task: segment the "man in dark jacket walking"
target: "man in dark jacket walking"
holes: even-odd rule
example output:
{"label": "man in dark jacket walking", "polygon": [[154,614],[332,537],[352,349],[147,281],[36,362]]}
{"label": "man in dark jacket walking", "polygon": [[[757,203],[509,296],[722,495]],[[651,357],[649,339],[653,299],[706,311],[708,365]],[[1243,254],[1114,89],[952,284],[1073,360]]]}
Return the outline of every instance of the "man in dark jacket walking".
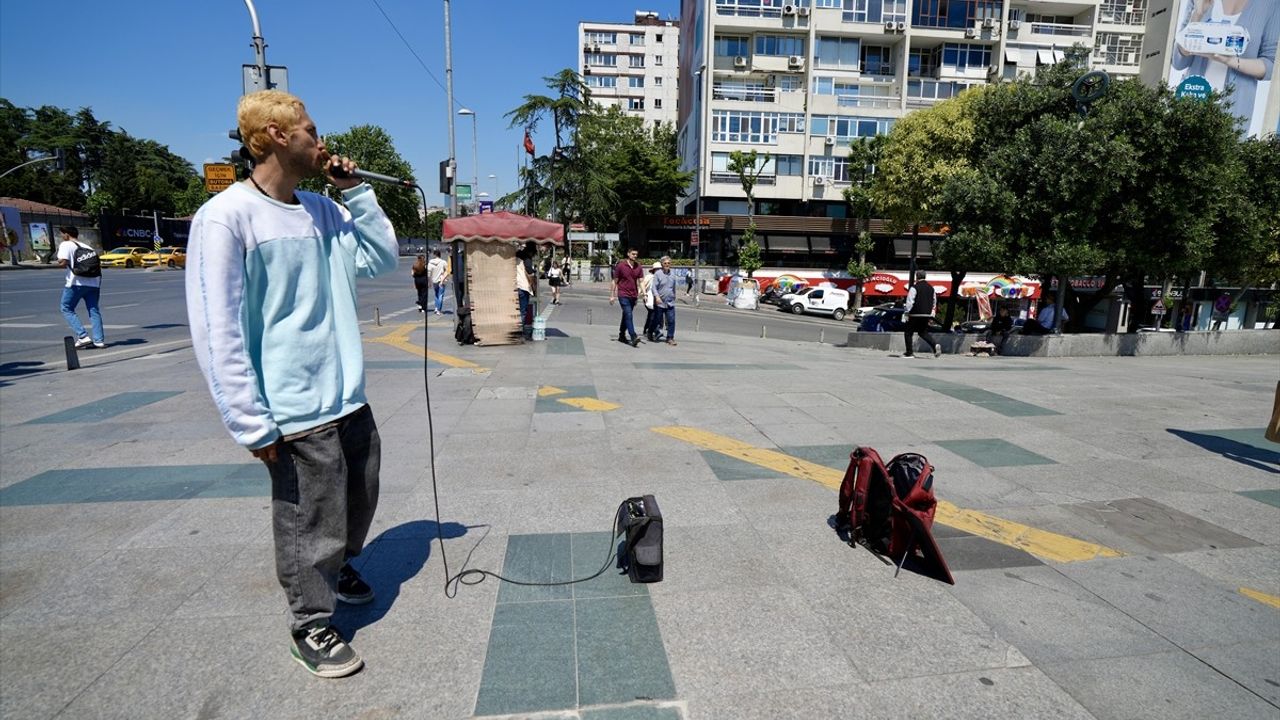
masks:
{"label": "man in dark jacket walking", "polygon": [[904,333],[905,339],[905,348],[902,358],[914,358],[913,336],[918,333],[923,340],[930,346],[935,357],[939,356],[942,351],[940,344],[935,341],[928,330],[928,323],[936,313],[937,298],[934,289],[925,281],[926,273],[922,270],[917,270],[914,284],[909,291],[904,307],[907,320]]}

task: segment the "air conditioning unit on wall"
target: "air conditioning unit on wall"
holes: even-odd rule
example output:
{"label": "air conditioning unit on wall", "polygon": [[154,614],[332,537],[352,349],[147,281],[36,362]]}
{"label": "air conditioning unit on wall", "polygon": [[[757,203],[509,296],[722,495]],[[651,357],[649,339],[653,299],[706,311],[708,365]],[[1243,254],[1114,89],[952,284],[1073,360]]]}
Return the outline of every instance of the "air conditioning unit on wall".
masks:
{"label": "air conditioning unit on wall", "polygon": [[734,58],[733,64],[735,68],[746,68],[748,64],[747,58],[743,56],[738,56]]}
{"label": "air conditioning unit on wall", "polygon": [[904,32],[906,28],[906,24],[905,21],[897,21],[896,26],[896,30],[899,32]]}
{"label": "air conditioning unit on wall", "polygon": [[787,16],[792,16],[796,14],[796,6],[791,4],[787,4],[782,6],[782,15]]}
{"label": "air conditioning unit on wall", "polygon": [[802,56],[789,56],[788,61],[788,68],[799,68],[803,67],[804,59]]}
{"label": "air conditioning unit on wall", "polygon": [[812,179],[814,186],[823,186],[825,183],[825,178],[821,176],[814,176]]}
{"label": "air conditioning unit on wall", "polygon": [[833,136],[826,136],[824,142],[827,145],[835,146],[836,142],[836,138]]}
{"label": "air conditioning unit on wall", "polygon": [[885,22],[885,30],[889,32],[893,32],[896,26],[894,21],[890,20]]}
{"label": "air conditioning unit on wall", "polygon": [[965,29],[965,37],[971,39],[976,38],[977,34],[977,28],[970,27]]}
{"label": "air conditioning unit on wall", "polygon": [[982,25],[984,29],[991,29],[995,27],[995,22],[993,18],[987,18],[983,20]]}
{"label": "air conditioning unit on wall", "polygon": [[1020,28],[1021,22],[1015,19],[1016,20],[1010,20],[1008,24],[1009,29],[1017,31]]}
{"label": "air conditioning unit on wall", "polygon": [[810,13],[810,8],[806,6],[800,6],[797,11],[800,17],[809,17]]}

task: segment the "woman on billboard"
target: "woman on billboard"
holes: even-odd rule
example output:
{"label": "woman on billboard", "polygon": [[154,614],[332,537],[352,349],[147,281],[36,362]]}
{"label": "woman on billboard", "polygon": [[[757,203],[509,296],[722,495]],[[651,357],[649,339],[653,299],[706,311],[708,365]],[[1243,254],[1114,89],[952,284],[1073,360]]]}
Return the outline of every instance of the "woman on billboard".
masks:
{"label": "woman on billboard", "polygon": [[[1229,85],[1235,88],[1227,96],[1232,102],[1232,112],[1243,121],[1246,135],[1260,134],[1280,33],[1280,3],[1270,0],[1185,0],[1185,11],[1178,26],[1171,67],[1181,75],[1170,79],[1174,84],[1192,75],[1203,76],[1215,91],[1226,94]],[[1260,94],[1259,81],[1265,83]]]}

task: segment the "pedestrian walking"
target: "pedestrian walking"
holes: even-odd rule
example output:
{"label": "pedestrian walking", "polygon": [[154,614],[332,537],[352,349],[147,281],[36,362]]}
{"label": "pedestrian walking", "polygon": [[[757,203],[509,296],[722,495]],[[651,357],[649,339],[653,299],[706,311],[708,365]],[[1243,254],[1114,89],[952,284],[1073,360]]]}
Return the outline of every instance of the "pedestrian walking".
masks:
{"label": "pedestrian walking", "polygon": [[515,288],[518,298],[518,304],[521,322],[522,337],[532,338],[533,308],[533,297],[537,283],[537,273],[534,261],[537,253],[536,244],[532,241],[528,241],[516,254],[515,279]]}
{"label": "pedestrian walking", "polygon": [[929,321],[936,315],[937,301],[936,294],[932,286],[927,283],[925,270],[917,270],[915,278],[916,282],[909,291],[904,307],[907,320],[904,332],[905,350],[902,357],[910,358],[914,356],[913,336],[917,334],[929,345],[935,357],[939,356],[942,351],[940,344],[934,340],[929,331]]}
{"label": "pedestrian walking", "polygon": [[661,263],[656,261],[650,266],[649,271],[641,281],[637,291],[646,309],[646,314],[643,332],[644,337],[651,342],[658,342],[657,334],[660,330],[660,316],[655,310],[654,297],[652,290],[654,274],[661,268]]}
{"label": "pedestrian walking", "polygon": [[[362,341],[356,310],[356,277],[370,277],[395,269],[399,257],[395,232],[370,186],[351,176],[357,165],[346,157],[330,156],[302,101],[288,93],[269,89],[242,96],[237,109],[238,129],[256,162],[248,178],[213,197],[194,216],[189,243],[186,294],[193,349],[224,424],[235,440],[265,464],[271,476],[273,533],[277,576],[288,601],[292,656],[312,674],[330,678],[351,675],[364,663],[331,623],[336,601],[359,605],[373,601],[374,592],[350,563],[362,551],[379,496],[380,437],[365,395]],[[341,190],[344,204],[296,188],[302,179],[320,177]]]}
{"label": "pedestrian walking", "polygon": [[411,269],[411,273],[417,295],[416,303],[420,313],[425,313],[431,298],[431,285],[425,255],[419,254]]}
{"label": "pedestrian walking", "polygon": [[434,315],[441,315],[443,310],[443,302],[449,274],[447,264],[441,257],[440,250],[434,250],[432,259],[427,264],[428,275],[433,292],[434,304]]}
{"label": "pedestrian walking", "polygon": [[[659,317],[654,326],[659,328],[665,325],[665,343],[672,346],[677,345],[675,338],[675,307],[677,278],[672,270],[670,256],[663,256],[658,263],[659,269],[654,273],[650,291],[654,298],[655,311]],[[655,343],[657,340],[655,331]]]}
{"label": "pedestrian walking", "polygon": [[562,264],[553,261],[547,272],[548,283],[552,291],[552,305],[560,305],[560,294],[563,283],[563,275]]}
{"label": "pedestrian walking", "polygon": [[627,343],[634,347],[639,345],[640,339],[634,328],[633,315],[638,296],[638,284],[644,276],[644,268],[637,262],[638,250],[631,249],[626,252],[626,258],[618,263],[613,270],[611,283],[610,304],[617,302],[621,310],[621,316],[617,341]]}
{"label": "pedestrian walking", "polygon": [[[56,255],[60,267],[66,268],[64,289],[61,296],[60,308],[65,320],[76,337],[75,348],[82,349],[91,347],[100,349],[106,347],[103,323],[99,306],[101,282],[100,264],[94,263],[91,270],[80,270],[77,262],[77,254],[84,258],[86,252],[96,257],[96,250],[78,241],[78,228],[70,225],[59,228],[61,240]],[[77,313],[77,307],[82,300],[89,316],[92,330],[91,337],[86,331]]]}

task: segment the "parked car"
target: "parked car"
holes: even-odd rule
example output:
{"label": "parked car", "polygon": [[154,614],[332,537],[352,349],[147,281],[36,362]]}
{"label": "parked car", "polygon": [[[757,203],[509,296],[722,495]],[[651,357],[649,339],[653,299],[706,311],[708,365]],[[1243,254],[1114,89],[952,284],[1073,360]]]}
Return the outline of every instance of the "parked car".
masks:
{"label": "parked car", "polygon": [[145,267],[164,265],[170,268],[180,267],[185,268],[185,247],[170,246],[145,254],[142,258],[142,265]]}
{"label": "parked car", "polygon": [[100,256],[100,264],[104,267],[119,267],[130,268],[142,266],[142,257],[148,253],[147,249],[135,247],[121,247],[109,251]]}
{"label": "parked car", "polygon": [[[901,307],[891,307],[887,308],[876,308],[865,316],[861,322],[859,330],[863,332],[900,332],[905,330],[905,322],[904,318],[905,308]],[[929,333],[944,332],[943,326],[935,319],[931,319],[928,326]]]}
{"label": "parked car", "polygon": [[895,305],[891,302],[871,306],[865,305],[851,311],[854,317],[854,321],[859,323],[869,314],[878,310],[887,310]]}
{"label": "parked car", "polygon": [[807,287],[796,293],[788,293],[780,298],[779,309],[789,311],[795,314],[811,314],[828,315],[837,321],[843,320],[847,313],[847,309],[850,297],[848,291],[832,287]]}

